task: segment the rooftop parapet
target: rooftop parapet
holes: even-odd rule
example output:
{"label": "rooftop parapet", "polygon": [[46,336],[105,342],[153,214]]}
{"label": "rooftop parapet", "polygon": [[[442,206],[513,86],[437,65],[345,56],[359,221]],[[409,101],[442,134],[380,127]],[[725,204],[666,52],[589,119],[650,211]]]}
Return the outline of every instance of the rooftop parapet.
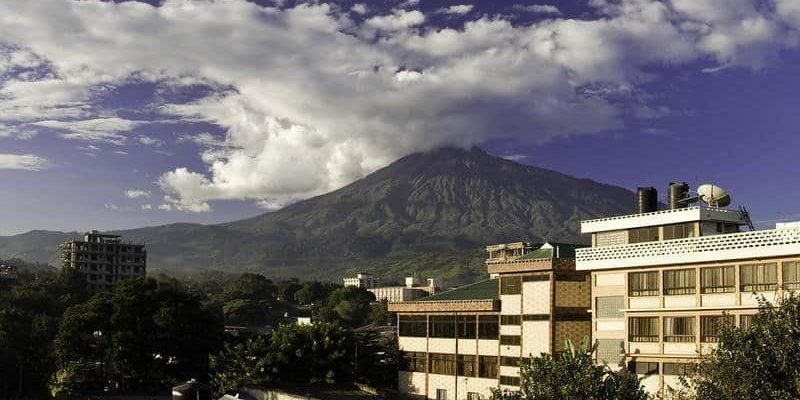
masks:
{"label": "rooftop parapet", "polygon": [[733,210],[722,208],[699,206],[665,210],[646,213],[618,216],[581,221],[581,232],[585,234],[628,229],[651,226],[656,226],[690,222],[703,221],[731,223],[742,225],[747,223],[746,219],[740,210]]}
{"label": "rooftop parapet", "polygon": [[638,243],[624,245],[587,248],[576,249],[576,270],[596,270],[665,265],[698,263],[800,255],[800,228],[778,229],[762,230],[679,239]]}

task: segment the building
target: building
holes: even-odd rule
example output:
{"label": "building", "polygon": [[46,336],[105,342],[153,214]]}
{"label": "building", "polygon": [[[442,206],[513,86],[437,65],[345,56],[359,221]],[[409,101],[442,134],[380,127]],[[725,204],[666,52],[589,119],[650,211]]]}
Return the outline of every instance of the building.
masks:
{"label": "building", "polygon": [[[717,206],[690,206],[692,198],[679,201],[670,200],[670,209],[660,210],[640,204],[639,213],[581,222],[582,233],[591,235],[592,247],[576,250],[577,270],[592,273],[592,335],[598,345],[597,362],[627,368],[639,374],[646,388],[653,394],[665,393],[668,386],[677,387],[678,376],[702,353],[714,347],[722,324],[747,325],[757,310],[757,297],[763,295],[767,300],[775,301],[800,287],[800,226],[788,223],[775,229],[745,230],[745,226],[752,227],[745,209],[728,209]],[[640,188],[639,197],[646,191],[653,188]]]}
{"label": "building", "polygon": [[415,301],[389,304],[389,311],[398,314],[398,339],[402,357],[399,375],[399,387],[401,392],[432,399],[488,399],[492,388],[519,389],[519,359],[562,349],[567,338],[577,342],[590,335],[590,309],[589,273],[575,271],[575,245],[555,243],[534,244],[528,243],[513,243],[486,247],[489,255],[486,264],[491,278]]}
{"label": "building", "polygon": [[361,288],[370,289],[376,286],[378,279],[367,273],[358,273],[355,277],[343,278],[343,283],[344,287],[357,287]]}
{"label": "building", "polygon": [[421,286],[416,277],[405,277],[405,286],[398,286],[378,287],[367,289],[375,295],[377,301],[397,302],[412,301],[435,294],[442,286],[442,280],[437,278],[431,278],[427,279],[426,286]]}
{"label": "building", "polygon": [[104,289],[121,280],[132,277],[144,277],[146,273],[146,252],[144,244],[139,244],[123,242],[120,236],[116,235],[101,234],[94,230],[84,234],[84,240],[72,240],[65,242],[62,246],[62,268],[73,268],[82,273],[86,278],[88,291],[92,292]]}

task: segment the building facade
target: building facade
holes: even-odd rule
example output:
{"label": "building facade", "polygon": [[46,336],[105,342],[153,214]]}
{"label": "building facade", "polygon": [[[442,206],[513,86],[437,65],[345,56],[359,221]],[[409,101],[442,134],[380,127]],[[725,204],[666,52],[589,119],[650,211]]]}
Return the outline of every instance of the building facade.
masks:
{"label": "building facade", "polygon": [[490,257],[485,262],[492,278],[415,301],[389,304],[389,311],[397,313],[399,345],[402,357],[399,378],[399,391],[423,398],[449,400],[474,400],[489,398],[492,388],[516,390],[520,385],[519,364],[521,359],[563,349],[566,340],[580,341],[591,334],[589,273],[575,271],[575,245],[552,243],[537,244],[513,243],[486,247]]}
{"label": "building facade", "polygon": [[343,287],[356,287],[361,288],[370,289],[377,286],[378,279],[367,273],[359,273],[354,277],[349,277],[343,278]]}
{"label": "building facade", "polygon": [[90,292],[102,290],[123,279],[134,277],[144,277],[146,273],[146,262],[147,254],[144,244],[123,242],[120,236],[114,235],[102,234],[96,231],[91,231],[84,234],[84,239],[67,241],[62,246],[62,268],[72,268],[82,273],[86,277],[87,287]]}
{"label": "building facade", "polygon": [[668,387],[678,387],[678,378],[700,354],[715,347],[722,324],[747,325],[757,311],[759,295],[774,303],[791,291],[800,288],[800,226],[788,224],[776,229],[744,231],[743,227],[750,224],[745,211],[703,206],[674,207],[670,209],[585,221],[581,225],[582,232],[591,235],[592,247],[576,250],[576,263],[578,271],[591,272],[592,296],[592,335],[598,346],[597,362],[627,368],[639,374],[649,392],[669,396]]}

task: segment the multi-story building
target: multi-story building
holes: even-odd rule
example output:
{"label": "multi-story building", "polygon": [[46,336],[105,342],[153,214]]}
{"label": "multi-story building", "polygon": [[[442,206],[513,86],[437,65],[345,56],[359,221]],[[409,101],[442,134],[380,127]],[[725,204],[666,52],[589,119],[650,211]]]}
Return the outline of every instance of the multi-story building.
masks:
{"label": "multi-story building", "polygon": [[592,247],[576,250],[577,270],[592,273],[592,335],[598,346],[597,362],[628,368],[640,375],[646,388],[653,394],[668,394],[667,386],[676,387],[678,378],[698,355],[714,347],[722,324],[747,325],[757,311],[759,295],[773,302],[800,287],[800,226],[788,224],[775,229],[745,231],[744,226],[753,227],[745,210],[705,206],[693,206],[671,199],[670,209],[657,211],[653,199],[651,208],[640,205],[640,213],[585,221],[581,223],[582,232],[591,235]]}
{"label": "multi-story building", "polygon": [[132,277],[144,277],[146,273],[146,260],[147,256],[144,244],[123,242],[120,236],[116,235],[102,234],[94,230],[84,234],[84,240],[72,240],[65,242],[62,246],[62,268],[73,268],[82,273],[86,278],[88,291],[92,292],[104,289],[121,280]]}
{"label": "multi-story building", "polygon": [[526,243],[512,243],[486,247],[490,257],[485,261],[491,278],[415,301],[389,304],[389,311],[397,313],[399,344],[402,356],[399,384],[401,392],[432,399],[471,400],[489,398],[492,388],[518,389],[520,382],[519,363],[522,358],[560,350],[568,339],[579,341],[590,335],[590,309],[589,273],[575,271],[575,245],[555,243],[534,244]]}
{"label": "multi-story building", "polygon": [[354,277],[343,278],[343,287],[357,287],[361,288],[370,289],[376,286],[378,279],[367,273],[359,273]]}

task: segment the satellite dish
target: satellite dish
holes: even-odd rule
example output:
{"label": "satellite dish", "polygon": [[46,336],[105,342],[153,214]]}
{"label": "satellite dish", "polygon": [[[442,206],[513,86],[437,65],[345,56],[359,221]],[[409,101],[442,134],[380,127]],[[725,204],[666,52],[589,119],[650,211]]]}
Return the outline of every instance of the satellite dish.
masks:
{"label": "satellite dish", "polygon": [[731,196],[727,191],[715,185],[709,184],[704,184],[697,187],[697,192],[701,200],[712,207],[725,207],[731,204]]}

